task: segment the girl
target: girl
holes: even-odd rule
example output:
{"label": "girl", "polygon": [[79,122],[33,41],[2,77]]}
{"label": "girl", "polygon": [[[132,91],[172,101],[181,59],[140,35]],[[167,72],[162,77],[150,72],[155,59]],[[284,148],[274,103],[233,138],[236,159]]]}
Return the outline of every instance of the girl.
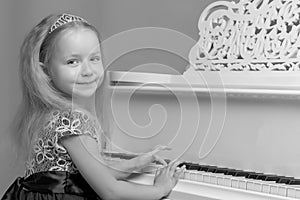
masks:
{"label": "girl", "polygon": [[[103,130],[94,111],[96,91],[103,90],[104,69],[102,64],[99,34],[95,27],[82,18],[74,15],[64,13],[59,15],[51,15],[42,20],[38,25],[34,27],[25,40],[21,48],[20,72],[23,89],[23,100],[20,113],[18,115],[16,138],[28,152],[25,175],[16,179],[14,183],[8,188],[2,199],[37,199],[41,200],[79,199],[160,199],[168,195],[177,182],[178,178],[182,174],[184,169],[176,169],[179,162],[166,163],[163,159],[156,155],[158,151],[166,149],[166,147],[160,146],[152,151],[111,166],[106,165],[102,151],[103,147]],[[126,181],[127,177],[134,171],[139,170],[154,161],[159,162],[164,165],[156,174],[153,185],[142,185]],[[103,122],[104,118],[100,116],[100,121]]]}

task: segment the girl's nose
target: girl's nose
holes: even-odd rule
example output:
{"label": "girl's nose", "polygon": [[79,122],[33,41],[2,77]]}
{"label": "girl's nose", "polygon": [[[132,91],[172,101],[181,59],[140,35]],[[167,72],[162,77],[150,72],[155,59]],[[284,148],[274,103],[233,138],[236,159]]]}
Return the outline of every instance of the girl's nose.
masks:
{"label": "girl's nose", "polygon": [[81,75],[84,76],[89,76],[93,74],[90,64],[87,62],[83,62],[81,70]]}

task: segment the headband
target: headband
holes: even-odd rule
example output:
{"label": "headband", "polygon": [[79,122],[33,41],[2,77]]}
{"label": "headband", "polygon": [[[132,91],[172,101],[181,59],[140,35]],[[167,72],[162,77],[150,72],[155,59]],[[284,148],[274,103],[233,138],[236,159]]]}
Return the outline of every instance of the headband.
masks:
{"label": "headband", "polygon": [[80,21],[88,23],[86,20],[78,16],[73,15],[65,13],[63,13],[53,24],[50,29],[49,34],[50,34],[59,27],[71,22]]}

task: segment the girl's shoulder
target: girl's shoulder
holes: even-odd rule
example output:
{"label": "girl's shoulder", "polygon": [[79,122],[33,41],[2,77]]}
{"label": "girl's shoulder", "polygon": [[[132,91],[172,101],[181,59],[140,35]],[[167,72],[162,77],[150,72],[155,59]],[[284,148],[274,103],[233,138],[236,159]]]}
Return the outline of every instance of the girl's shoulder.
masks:
{"label": "girl's shoulder", "polygon": [[61,109],[53,109],[49,111],[46,115],[44,122],[43,130],[48,131],[53,131],[58,132],[62,130],[68,129],[68,130],[80,132],[84,131],[88,131],[97,132],[98,121],[94,119],[94,117],[89,113],[82,109],[72,108],[65,108]]}

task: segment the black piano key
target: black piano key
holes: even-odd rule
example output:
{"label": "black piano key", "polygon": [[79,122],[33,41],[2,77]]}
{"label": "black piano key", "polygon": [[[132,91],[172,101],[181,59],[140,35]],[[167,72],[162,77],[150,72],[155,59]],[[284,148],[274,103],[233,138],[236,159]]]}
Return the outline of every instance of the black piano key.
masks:
{"label": "black piano key", "polygon": [[281,179],[279,178],[283,178],[282,177],[274,175],[268,175],[265,180],[266,181],[274,181],[278,183],[278,181]]}
{"label": "black piano key", "polygon": [[207,172],[210,166],[208,165],[199,165],[199,167],[198,171],[203,171]]}
{"label": "black piano key", "polygon": [[198,170],[200,166],[198,165],[200,164],[191,163],[193,164],[190,164],[189,168],[185,168],[188,170]]}
{"label": "black piano key", "polygon": [[226,174],[226,172],[230,169],[228,168],[217,168],[215,172],[216,173],[221,173]]}
{"label": "black piano key", "polygon": [[300,179],[291,179],[291,181],[287,184],[292,185],[300,185]]}
{"label": "black piano key", "polygon": [[245,171],[238,171],[232,176],[241,177],[247,177],[249,174],[249,172]]}
{"label": "black piano key", "polygon": [[242,170],[229,169],[225,174],[225,175],[229,175],[234,176],[236,173],[241,171]]}
{"label": "black piano key", "polygon": [[215,173],[216,169],[217,171],[217,166],[210,166],[208,170],[206,171],[209,172]]}
{"label": "black piano key", "polygon": [[289,179],[281,178],[277,181],[275,182],[279,183],[288,184],[292,181]]}
{"label": "black piano key", "polygon": [[291,177],[283,177],[285,176],[281,177],[278,181],[278,183],[290,184],[290,182],[295,178]]}
{"label": "black piano key", "polygon": [[262,175],[258,175],[256,178],[257,180],[261,180],[265,181],[267,177],[267,175],[265,174],[260,174]]}
{"label": "black piano key", "polygon": [[258,179],[256,178],[260,175],[262,175],[262,173],[250,172],[249,171],[249,175],[245,178],[254,179]]}

